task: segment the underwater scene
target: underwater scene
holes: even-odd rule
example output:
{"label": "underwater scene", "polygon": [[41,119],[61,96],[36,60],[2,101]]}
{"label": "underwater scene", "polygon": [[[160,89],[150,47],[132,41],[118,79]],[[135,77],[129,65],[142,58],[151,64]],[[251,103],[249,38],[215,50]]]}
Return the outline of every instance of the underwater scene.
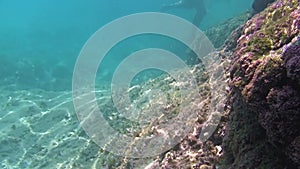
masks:
{"label": "underwater scene", "polygon": [[297,169],[300,165],[300,0],[133,0],[129,1],[113,0],[60,0],[0,0],[0,169],[7,169],[179,169]]}

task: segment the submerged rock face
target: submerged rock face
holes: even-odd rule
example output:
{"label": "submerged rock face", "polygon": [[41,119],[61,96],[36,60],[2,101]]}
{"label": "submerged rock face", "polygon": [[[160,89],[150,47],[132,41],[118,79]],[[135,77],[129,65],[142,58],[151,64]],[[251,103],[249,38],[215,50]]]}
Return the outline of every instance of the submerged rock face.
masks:
{"label": "submerged rock face", "polygon": [[246,22],[249,18],[250,14],[249,12],[245,12],[245,13],[230,19],[216,26],[210,28],[204,32],[206,36],[210,39],[215,48],[219,48],[223,47],[225,42],[230,40],[232,35],[231,34],[231,33]]}
{"label": "submerged rock face", "polygon": [[232,107],[228,126],[227,135],[224,140],[225,168],[297,168],[300,164],[300,154],[299,150],[300,140],[300,77],[300,9],[298,0],[278,0],[261,13],[256,15],[245,24],[242,35],[238,40],[237,48],[235,50],[233,62],[230,70],[231,102]]}

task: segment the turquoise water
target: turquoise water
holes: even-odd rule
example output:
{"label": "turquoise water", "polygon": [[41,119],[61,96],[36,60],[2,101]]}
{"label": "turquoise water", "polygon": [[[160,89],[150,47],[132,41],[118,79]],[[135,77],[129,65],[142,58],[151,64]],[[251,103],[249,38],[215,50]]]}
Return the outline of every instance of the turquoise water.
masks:
{"label": "turquoise water", "polygon": [[[1,59],[1,81],[1,85],[18,85],[18,87],[33,88],[31,87],[42,88],[52,90],[61,90],[70,89],[70,81],[74,65],[77,57],[82,47],[89,37],[102,26],[119,17],[138,12],[159,12],[162,4],[170,3],[175,1],[161,1],[157,0],[149,2],[136,0],[128,2],[119,0],[115,0],[108,2],[94,0],[87,2],[78,0],[74,1],[69,0],[63,1],[50,1],[45,0],[41,1],[35,0],[26,1],[10,0],[2,0],[0,7],[0,15],[1,25],[0,29]],[[221,0],[216,2],[210,1],[206,2],[208,12],[200,26],[202,30],[207,29],[212,26],[222,22],[249,9],[251,5],[251,1],[225,0]],[[136,48],[142,48],[145,46],[151,46],[153,42],[149,41],[145,44],[130,42],[131,46],[122,49],[114,53],[125,55],[131,52]],[[168,12],[189,20],[193,19],[193,10],[183,9],[175,9]],[[155,46],[160,46],[156,42]]]}
{"label": "turquoise water", "polygon": [[[81,129],[73,107],[71,94],[73,69],[77,58],[83,46],[92,34],[106,24],[120,17],[139,12],[160,12],[161,5],[175,2],[171,0],[133,0],[129,1],[119,0],[92,0],[88,1],[78,0],[0,0],[0,88],[1,92],[0,101],[0,168],[89,168],[93,166],[117,166],[119,158],[106,152],[104,153],[95,145]],[[161,48],[174,52],[187,62],[186,47],[174,39],[152,35],[145,35],[130,38],[114,47],[106,56],[98,71],[97,78],[109,84],[113,73],[118,64],[131,53],[138,50],[152,47]],[[252,0],[205,0],[207,12],[198,28],[204,31],[246,11],[251,9]],[[167,12],[191,21],[195,12],[189,9],[174,9]],[[153,70],[136,78],[133,83],[137,84],[145,81],[152,77],[156,77],[162,73],[161,71]],[[99,93],[105,95],[107,91],[99,91]]]}

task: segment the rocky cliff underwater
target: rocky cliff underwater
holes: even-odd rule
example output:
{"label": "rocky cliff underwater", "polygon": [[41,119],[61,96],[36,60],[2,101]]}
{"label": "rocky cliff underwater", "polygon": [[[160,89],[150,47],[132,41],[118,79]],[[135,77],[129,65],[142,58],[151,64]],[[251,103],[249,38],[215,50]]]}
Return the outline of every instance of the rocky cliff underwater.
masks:
{"label": "rocky cliff underwater", "polygon": [[[188,144],[184,150],[179,148],[175,153],[166,155],[163,159],[164,165],[160,168],[196,168],[207,169],[211,168],[270,169],[281,169],[285,168],[290,169],[299,168],[300,164],[300,122],[300,10],[299,1],[295,0],[277,0],[265,9],[256,14],[234,31],[223,46],[216,53],[219,57],[223,58],[223,64],[227,66],[228,78],[228,92],[227,105],[223,114],[219,128],[211,138],[206,143],[196,146],[197,145],[191,138],[187,138],[182,144]],[[232,21],[236,24],[245,22],[245,17],[240,16],[227,22],[220,26],[207,31],[209,37],[213,40],[215,45],[221,42],[220,36],[212,37],[222,28],[228,29],[227,24],[233,26]],[[218,145],[221,145],[221,151]]]}
{"label": "rocky cliff underwater", "polygon": [[[232,19],[225,23],[206,31],[207,35],[219,49],[213,55],[222,59],[222,64],[227,70],[228,85],[227,89],[228,95],[221,120],[216,131],[205,143],[197,142],[201,128],[201,117],[197,120],[198,122],[192,133],[177,146],[149,165],[148,168],[190,168],[211,169],[215,168],[264,169],[289,169],[300,168],[300,130],[300,47],[300,8],[298,0],[277,0],[265,9],[257,8],[258,12],[248,19],[248,14]],[[235,29],[223,45],[227,34],[220,36],[219,32]],[[265,2],[257,1],[256,5],[262,3],[267,6]]]}
{"label": "rocky cliff underwater", "polygon": [[[0,107],[0,168],[6,169],[17,168],[78,168],[130,169],[137,168],[156,169],[160,168],[165,169],[295,169],[300,167],[300,23],[300,0],[255,0],[254,6],[255,14],[247,12],[204,31],[217,49],[208,56],[222,62],[212,62],[205,67],[201,61],[192,66],[192,73],[195,77],[199,92],[201,96],[200,102],[194,103],[198,99],[188,98],[194,105],[201,104],[203,108],[199,111],[194,107],[189,107],[188,113],[195,110],[196,118],[191,123],[193,127],[191,132],[173,148],[157,156],[142,159],[118,156],[99,147],[85,132],[80,125],[73,106],[72,93],[68,91],[47,91],[42,89],[22,90],[11,90],[6,87],[1,88]],[[177,82],[168,76],[163,75],[159,77],[134,86],[129,89],[131,99],[141,101],[140,109],[145,110],[149,108],[148,102],[154,105],[159,105],[164,96],[161,92],[145,100],[151,90],[159,89],[167,93],[167,105],[155,113],[165,113],[163,120],[167,120],[178,114],[181,101],[178,90],[186,84]],[[158,133],[160,128],[159,124],[154,123],[147,126],[147,130],[141,130],[133,123],[121,117],[113,106],[110,93],[110,84],[101,84],[95,88],[99,107],[106,111],[107,120],[121,132],[138,136]],[[213,134],[204,142],[199,141],[204,128],[217,127]],[[216,73],[217,78],[213,85],[218,86],[219,90],[213,92],[211,88],[212,82],[207,67],[211,67]],[[209,110],[211,102],[216,102],[215,107],[221,114],[210,114]],[[220,120],[217,124],[212,121],[205,123],[212,116],[219,116]],[[70,72],[61,68],[59,72]],[[9,67],[5,62],[2,69]],[[146,119],[148,114],[141,114]],[[179,69],[177,75],[182,76]],[[120,138],[112,138],[112,142]],[[267,2],[272,2],[267,8]],[[196,47],[199,42],[195,39]],[[215,93],[215,100],[211,99]],[[191,93],[186,96],[195,96]]]}
{"label": "rocky cliff underwater", "polygon": [[242,30],[241,35],[237,40],[237,45],[234,51],[230,69],[230,101],[231,109],[227,126],[227,133],[223,142],[224,148],[225,168],[298,168],[300,165],[300,147],[299,149],[300,127],[300,65],[300,8],[298,0],[278,0],[262,12],[257,14],[247,21]]}

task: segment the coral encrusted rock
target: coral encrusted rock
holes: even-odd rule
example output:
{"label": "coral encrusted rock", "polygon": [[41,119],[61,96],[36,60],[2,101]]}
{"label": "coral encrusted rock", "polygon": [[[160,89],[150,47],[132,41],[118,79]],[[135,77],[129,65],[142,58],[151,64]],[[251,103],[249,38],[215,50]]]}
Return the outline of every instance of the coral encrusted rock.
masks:
{"label": "coral encrusted rock", "polygon": [[244,25],[243,32],[237,43],[230,70],[231,103],[231,109],[226,136],[223,142],[224,146],[224,168],[272,168],[276,169],[289,168],[298,168],[300,159],[299,145],[300,130],[300,53],[300,8],[298,0],[277,0],[262,12],[254,16]]}

